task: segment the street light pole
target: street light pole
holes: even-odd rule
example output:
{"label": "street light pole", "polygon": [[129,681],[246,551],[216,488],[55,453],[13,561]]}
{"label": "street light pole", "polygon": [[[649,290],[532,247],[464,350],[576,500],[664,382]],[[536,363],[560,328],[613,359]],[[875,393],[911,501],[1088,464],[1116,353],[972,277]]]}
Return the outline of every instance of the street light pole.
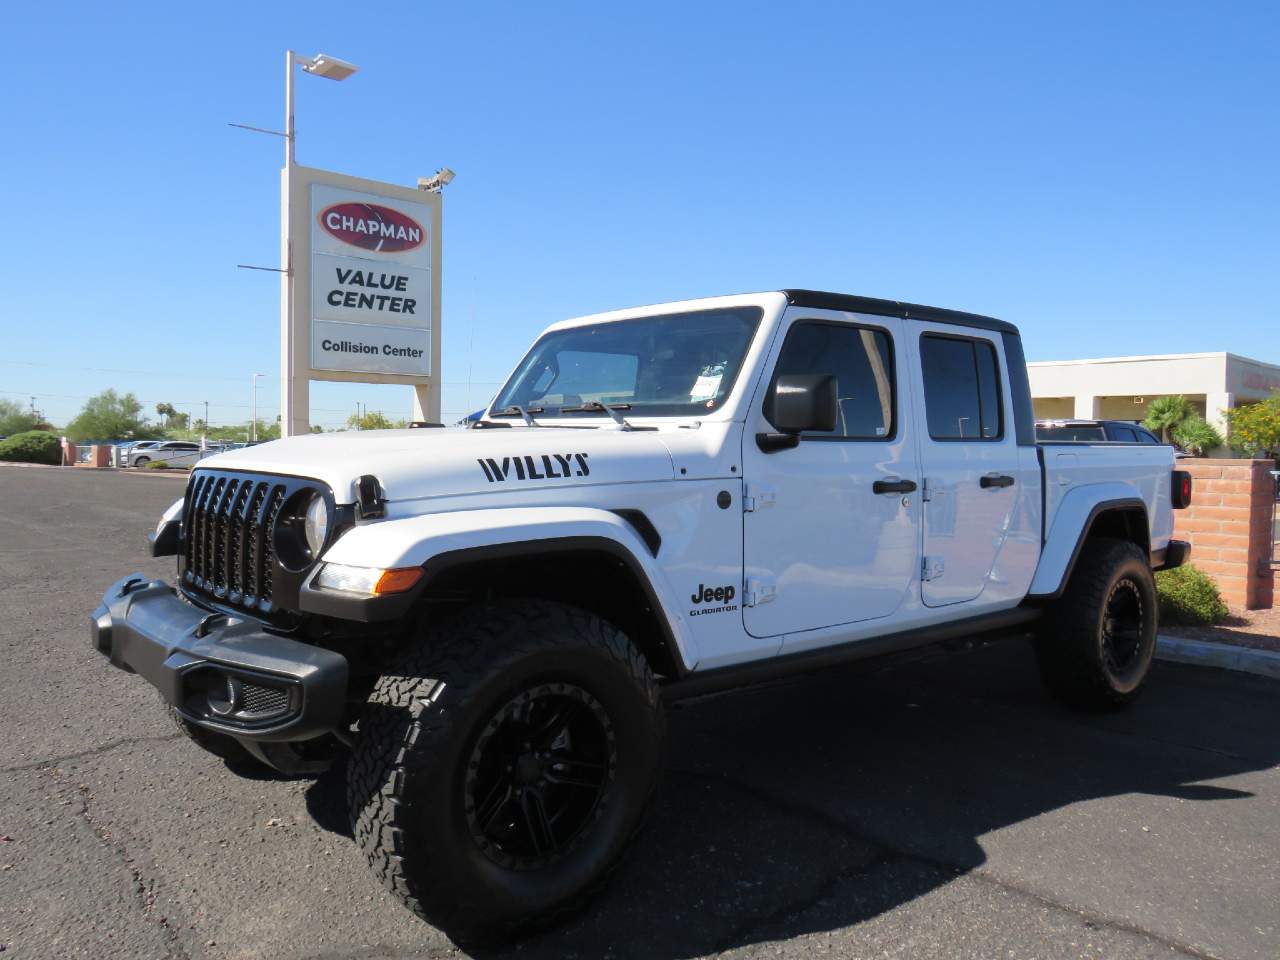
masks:
{"label": "street light pole", "polygon": [[265,375],[261,373],[254,373],[251,378],[251,391],[252,395],[251,408],[252,413],[251,440],[257,441],[257,425],[258,421],[256,401],[257,379]]}
{"label": "street light pole", "polygon": [[293,421],[295,416],[294,375],[294,349],[292,226],[291,222],[292,170],[295,160],[294,77],[295,52],[286,50],[285,108],[285,161],[282,176],[281,232],[281,309],[283,326],[281,370],[281,436],[293,436]]}
{"label": "street light pole", "polygon": [[285,122],[285,168],[292,166],[295,161],[294,139],[295,133],[293,80],[294,80],[293,68],[297,60],[296,54],[291,50],[286,50],[286,73],[285,96],[286,113]]}
{"label": "street light pole", "polygon": [[306,391],[299,389],[295,395],[294,266],[292,226],[292,186],[296,138],[294,110],[294,69],[298,67],[310,74],[337,81],[344,80],[359,69],[354,65],[322,53],[310,58],[298,56],[293,50],[286,50],[285,106],[285,162],[282,177],[281,229],[281,309],[283,325],[281,371],[281,436],[292,436],[295,432],[295,419],[307,416],[308,399]]}

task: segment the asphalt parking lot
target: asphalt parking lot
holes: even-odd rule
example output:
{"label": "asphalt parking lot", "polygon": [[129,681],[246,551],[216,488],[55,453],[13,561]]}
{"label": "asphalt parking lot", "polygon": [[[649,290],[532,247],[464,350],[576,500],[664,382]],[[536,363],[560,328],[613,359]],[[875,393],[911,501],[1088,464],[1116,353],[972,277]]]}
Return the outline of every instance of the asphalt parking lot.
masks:
{"label": "asphalt parking lot", "polygon": [[[846,670],[684,704],[672,712],[667,774],[649,827],[605,894],[575,920],[507,952],[519,957],[634,957],[673,960],[707,956],[969,958],[1276,958],[1280,950],[1280,682],[1159,662],[1144,698],[1126,713],[1083,717],[1042,698],[1028,651],[1017,642],[872,670]],[[240,776],[175,735],[145,682],[111,669],[89,647],[85,617],[108,585],[131,570],[167,576],[173,564],[146,558],[143,537],[183,486],[170,478],[0,466],[0,950],[8,957],[348,958],[441,957],[460,953],[443,935],[412,917],[373,881],[348,834],[340,770],[315,781]]]}

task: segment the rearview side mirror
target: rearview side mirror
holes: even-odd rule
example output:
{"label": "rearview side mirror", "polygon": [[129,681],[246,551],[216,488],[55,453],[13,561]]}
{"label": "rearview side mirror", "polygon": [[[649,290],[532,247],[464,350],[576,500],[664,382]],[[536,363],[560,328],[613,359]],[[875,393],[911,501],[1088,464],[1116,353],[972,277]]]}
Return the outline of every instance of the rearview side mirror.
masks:
{"label": "rearview side mirror", "polygon": [[830,375],[814,374],[780,375],[774,382],[766,406],[766,414],[777,433],[759,433],[756,437],[757,444],[762,451],[769,453],[794,447],[799,444],[801,434],[807,431],[830,431],[835,429],[838,409],[836,377]]}

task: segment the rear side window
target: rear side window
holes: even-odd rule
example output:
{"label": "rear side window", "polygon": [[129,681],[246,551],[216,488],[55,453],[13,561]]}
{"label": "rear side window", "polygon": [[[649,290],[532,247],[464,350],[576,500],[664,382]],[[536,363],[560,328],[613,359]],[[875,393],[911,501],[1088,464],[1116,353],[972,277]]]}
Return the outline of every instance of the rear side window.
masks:
{"label": "rear side window", "polygon": [[1118,442],[1134,443],[1138,442],[1134,429],[1127,427],[1118,426],[1111,428],[1114,435],[1112,439]]}
{"label": "rear side window", "polygon": [[[805,437],[817,439],[886,440],[895,434],[894,410],[895,402],[894,368],[890,338],[884,330],[846,324],[803,320],[792,325],[778,359],[774,376],[806,374],[833,375],[837,381],[838,412],[835,431],[807,433]],[[771,419],[772,411],[766,407],[765,416]]]}
{"label": "rear side window", "polygon": [[937,440],[999,440],[1003,434],[1003,409],[997,359],[994,347],[990,341],[931,334],[921,336],[920,346],[926,413],[930,436]]}
{"label": "rear side window", "polygon": [[1154,444],[1158,445],[1161,441],[1153,434],[1148,431],[1141,429],[1137,430],[1139,442],[1147,444]]}

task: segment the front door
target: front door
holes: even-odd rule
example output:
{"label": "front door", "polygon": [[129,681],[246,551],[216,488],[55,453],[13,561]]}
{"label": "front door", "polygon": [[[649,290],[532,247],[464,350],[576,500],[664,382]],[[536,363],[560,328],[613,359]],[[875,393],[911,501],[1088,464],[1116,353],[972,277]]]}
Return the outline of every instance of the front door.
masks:
{"label": "front door", "polygon": [[1013,525],[1022,474],[1006,384],[1000,374],[1004,368],[1002,344],[998,336],[979,330],[959,334],[954,326],[916,324],[915,348],[918,353],[919,390],[924,406],[919,446],[925,486],[921,599],[928,607],[979,600]]}
{"label": "front door", "polygon": [[[771,373],[763,381],[745,425],[743,459],[748,511],[744,514],[745,588],[743,614],[746,631],[756,637],[772,637],[889,616],[901,605],[914,581],[919,557],[918,473],[915,448],[909,435],[910,407],[902,356],[896,348],[904,323],[891,317],[853,323],[846,315],[807,310],[788,319],[773,349]],[[797,447],[768,453],[758,447],[755,434],[774,430],[767,416],[773,378],[791,374],[835,375],[840,403],[835,431],[804,435]],[[805,647],[804,637],[787,636],[786,650]]]}

